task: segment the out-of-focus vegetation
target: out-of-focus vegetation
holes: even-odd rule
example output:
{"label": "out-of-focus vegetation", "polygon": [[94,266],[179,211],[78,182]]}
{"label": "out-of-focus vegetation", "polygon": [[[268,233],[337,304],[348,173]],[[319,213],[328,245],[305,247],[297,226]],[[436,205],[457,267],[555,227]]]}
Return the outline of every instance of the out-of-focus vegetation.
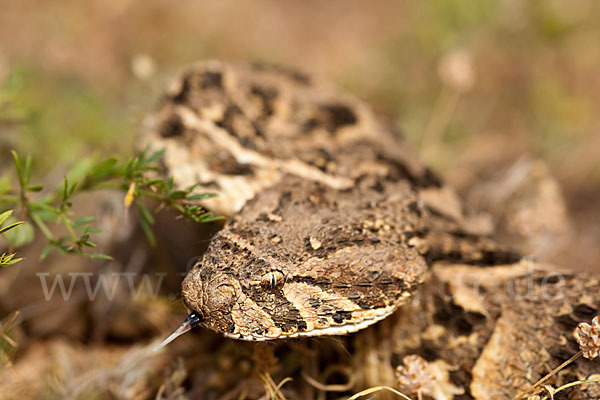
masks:
{"label": "out-of-focus vegetation", "polygon": [[[20,214],[29,221],[10,222],[7,226],[1,227],[14,210],[9,210],[0,214],[0,235],[22,224],[21,228],[6,235],[6,240],[9,246],[14,249],[31,243],[35,239],[34,227],[45,237],[47,244],[40,256],[40,260],[45,259],[52,250],[65,254],[78,254],[91,258],[112,259],[108,255],[91,251],[96,245],[91,238],[91,234],[103,232],[91,225],[97,219],[93,216],[77,216],[72,209],[75,196],[84,192],[102,189],[114,189],[122,191],[126,209],[135,204],[139,214],[139,220],[150,244],[155,245],[156,241],[152,228],[155,219],[141,199],[152,198],[159,202],[158,207],[172,207],[196,223],[211,222],[221,219],[194,202],[215,196],[209,193],[193,193],[195,186],[180,190],[176,189],[172,178],[147,176],[149,172],[158,172],[161,168],[159,163],[163,154],[163,150],[148,154],[146,150],[121,164],[115,157],[98,160],[92,157],[84,157],[66,173],[61,185],[55,189],[44,192],[44,185],[31,185],[32,159],[29,155],[23,162],[16,152],[12,152],[18,184],[15,190],[7,183],[0,193],[0,208],[18,207]],[[21,259],[13,259],[14,254],[3,254],[0,258],[0,266],[10,266]],[[67,234],[58,237],[53,231],[59,226],[63,227]],[[49,224],[53,224],[55,229],[50,229]]]}
{"label": "out-of-focus vegetation", "polygon": [[[11,221],[7,223],[8,218],[10,217],[14,210],[6,210],[0,214],[0,234],[4,234],[8,232],[18,226],[24,223],[23,221]],[[22,260],[22,258],[15,258],[15,253],[8,252],[10,253],[3,252],[0,256],[0,267],[6,267],[14,264]]]}

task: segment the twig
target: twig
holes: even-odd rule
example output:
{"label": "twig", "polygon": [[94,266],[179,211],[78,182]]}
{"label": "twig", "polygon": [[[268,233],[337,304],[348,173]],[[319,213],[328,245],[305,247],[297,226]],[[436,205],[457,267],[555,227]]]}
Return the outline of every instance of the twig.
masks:
{"label": "twig", "polygon": [[553,370],[541,379],[527,390],[519,395],[515,400],[521,400],[529,393],[533,390],[538,387],[545,382],[559,371],[575,360],[582,355],[583,351],[581,350],[573,356],[562,364]]}
{"label": "twig", "polygon": [[303,370],[301,375],[309,384],[319,390],[326,392],[344,392],[349,390],[353,387],[354,383],[350,375],[350,378],[348,382],[344,384],[324,384],[318,381],[307,374]]}
{"label": "twig", "polygon": [[[576,381],[568,383],[554,390],[553,394],[555,394],[565,389],[575,386],[583,384],[596,383],[600,383],[600,378],[596,378],[598,379],[592,379],[580,381]],[[545,396],[545,397],[540,400],[546,400],[548,399],[548,395]]]}
{"label": "twig", "polygon": [[395,389],[388,386],[377,386],[375,387],[369,388],[355,394],[346,400],[355,400],[361,397],[380,391],[385,390],[389,391],[398,396],[406,400],[412,400],[411,398],[402,393]]}

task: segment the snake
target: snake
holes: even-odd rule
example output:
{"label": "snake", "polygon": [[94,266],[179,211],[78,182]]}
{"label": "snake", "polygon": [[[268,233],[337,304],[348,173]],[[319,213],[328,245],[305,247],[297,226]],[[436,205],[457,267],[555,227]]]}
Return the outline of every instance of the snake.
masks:
{"label": "snake", "polygon": [[430,266],[439,260],[485,266],[519,261],[520,255],[498,244],[489,234],[471,230],[469,218],[457,195],[433,172],[423,165],[394,129],[360,101],[300,72],[267,65],[212,61],[198,63],[180,74],[170,85],[157,110],[146,120],[142,143],[155,149],[164,149],[164,163],[177,188],[194,185],[196,191],[217,194],[201,203],[206,208],[229,218],[223,229],[213,238],[205,254],[188,273],[182,284],[183,302],[192,313],[167,342],[198,324],[231,338],[253,341],[344,334],[359,331],[389,316],[408,299],[428,277]]}

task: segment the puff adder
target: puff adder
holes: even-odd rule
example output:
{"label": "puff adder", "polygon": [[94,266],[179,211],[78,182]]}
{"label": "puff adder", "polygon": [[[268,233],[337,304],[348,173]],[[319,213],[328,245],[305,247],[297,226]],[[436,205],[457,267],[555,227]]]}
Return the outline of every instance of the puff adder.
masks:
{"label": "puff adder", "polygon": [[455,194],[435,174],[421,164],[395,132],[380,121],[365,104],[301,73],[262,65],[230,64],[213,61],[194,65],[173,82],[159,108],[147,121],[142,141],[155,149],[165,149],[164,165],[178,187],[187,187],[197,183],[196,191],[217,193],[217,197],[204,200],[202,205],[216,213],[230,217],[224,228],[213,238],[207,252],[188,274],[182,285],[183,302],[193,313],[169,340],[199,324],[235,339],[258,340],[351,333],[366,327],[390,315],[410,297],[428,277],[429,267],[435,260],[480,265],[517,262],[519,256],[497,245],[486,233],[470,230],[469,218]]}

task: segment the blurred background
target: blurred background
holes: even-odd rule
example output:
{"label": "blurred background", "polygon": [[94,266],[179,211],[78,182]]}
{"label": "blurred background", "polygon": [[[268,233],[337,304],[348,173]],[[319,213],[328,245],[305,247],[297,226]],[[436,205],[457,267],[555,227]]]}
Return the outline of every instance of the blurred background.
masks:
{"label": "blurred background", "polygon": [[[4,1],[0,5],[0,179],[12,168],[10,150],[33,155],[33,174],[43,183],[78,160],[93,154],[130,157],[143,117],[155,106],[170,77],[187,64],[202,59],[246,60],[282,64],[316,74],[371,104],[384,118],[394,125],[427,163],[459,189],[462,197],[490,212],[503,214],[504,228],[527,235],[509,224],[516,218],[562,237],[559,246],[542,238],[539,256],[544,260],[582,271],[600,271],[600,77],[600,3],[594,0],[482,0],[458,3],[450,0],[366,2],[355,0],[284,2],[261,0],[246,2],[226,0],[198,2],[110,0]],[[85,325],[62,332],[67,320],[48,315],[56,324],[28,325],[21,329],[18,360],[48,357],[54,350],[39,347],[33,355],[28,349],[39,338],[69,337],[82,344],[92,341]],[[8,278],[9,270],[27,268],[18,264],[0,271],[3,318],[28,304],[27,297],[10,289],[23,276]],[[175,328],[181,315],[168,319],[170,305],[141,336],[157,336],[165,324]],[[139,332],[111,336],[129,344],[139,338]],[[67,377],[48,386],[62,394]],[[34,243],[35,252],[26,262],[33,266],[41,248]],[[19,374],[42,375],[30,365]],[[508,197],[522,199],[511,210]],[[175,363],[167,363],[174,375],[178,370]]]}
{"label": "blurred background", "polygon": [[[566,196],[582,245],[578,252],[595,251],[598,235],[598,196],[600,189],[600,24],[600,5],[592,0],[503,1],[483,0],[459,7],[452,1],[410,2],[382,1],[368,5],[358,1],[298,2],[282,3],[255,1],[248,5],[232,1],[168,3],[161,1],[108,1],[4,2],[0,16],[0,72],[4,118],[0,147],[4,160],[11,148],[33,156],[36,170],[45,171],[60,163],[69,164],[90,153],[130,154],[143,116],[154,107],[169,78],[186,64],[203,59],[248,60],[282,64],[314,73],[363,99],[393,121],[429,164],[448,179],[461,181],[450,172],[478,157],[478,169],[499,159],[513,160],[523,155],[544,160]],[[594,257],[582,257],[573,264],[594,265]]]}

